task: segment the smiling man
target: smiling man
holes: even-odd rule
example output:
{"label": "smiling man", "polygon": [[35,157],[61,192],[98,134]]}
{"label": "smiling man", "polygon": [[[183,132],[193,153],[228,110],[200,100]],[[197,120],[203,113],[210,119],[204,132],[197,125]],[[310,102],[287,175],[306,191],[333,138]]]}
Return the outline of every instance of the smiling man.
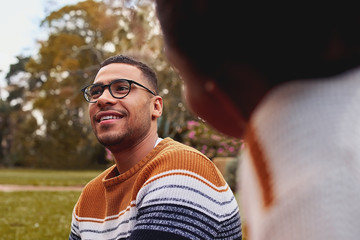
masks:
{"label": "smiling man", "polygon": [[93,130],[99,142],[111,151],[115,159],[115,165],[106,170],[86,185],[74,209],[69,240],[86,239],[171,239],[175,240],[186,239],[242,239],[238,205],[231,190],[214,164],[199,151],[168,138],[163,139],[158,137],[157,128],[157,119],[162,115],[163,100],[157,93],[157,79],[154,71],[144,64],[130,57],[119,55],[105,60],[101,65],[93,84],[82,89],[85,98],[89,103],[89,113]]}

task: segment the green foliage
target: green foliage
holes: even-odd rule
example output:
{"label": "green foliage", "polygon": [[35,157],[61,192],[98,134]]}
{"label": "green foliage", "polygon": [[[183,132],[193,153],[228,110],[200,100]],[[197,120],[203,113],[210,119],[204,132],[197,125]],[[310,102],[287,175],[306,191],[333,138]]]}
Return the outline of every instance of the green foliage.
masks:
{"label": "green foliage", "polygon": [[81,192],[0,192],[0,212],[2,213],[0,219],[0,235],[2,240],[20,240],[47,239],[60,240],[68,238],[70,230],[71,218],[72,210]]}
{"label": "green foliage", "polygon": [[8,141],[8,137],[9,135],[8,130],[9,120],[9,116],[11,112],[11,109],[8,102],[6,102],[0,99],[0,142],[1,146],[0,151],[0,166],[3,164],[8,162],[8,157],[7,153],[8,153],[7,149],[9,144]]}
{"label": "green foliage", "polygon": [[[92,131],[87,112],[87,104],[84,100],[80,90],[83,86],[93,81],[101,62],[106,58],[112,55],[121,53],[140,57],[145,62],[156,70],[158,76],[160,93],[164,100],[164,109],[162,117],[158,121],[158,132],[161,137],[172,137],[180,141],[187,137],[186,133],[187,122],[195,118],[187,109],[182,94],[182,82],[176,72],[167,61],[163,51],[164,46],[159,25],[155,16],[154,4],[150,1],[137,1],[133,2],[116,0],[95,1],[89,0],[64,7],[49,14],[42,22],[42,27],[48,34],[48,38],[39,42],[39,49],[36,55],[25,57],[18,57],[18,63],[11,65],[10,71],[7,75],[9,96],[4,102],[0,102],[0,138],[1,142],[0,161],[0,166],[17,166],[61,169],[102,168],[108,164],[104,147],[99,144]],[[193,138],[189,144],[198,147],[208,143],[200,139],[198,144]],[[211,158],[211,152],[207,152]]]}
{"label": "green foliage", "polygon": [[30,57],[25,57],[17,56],[17,58],[18,62],[10,65],[10,69],[5,78],[6,78],[9,84],[10,84],[10,80],[11,76],[15,75],[20,72],[22,72],[25,68],[25,64],[28,62],[29,58]]}
{"label": "green foliage", "polygon": [[239,159],[238,157],[234,157],[227,163],[226,167],[224,177],[229,186],[232,190],[233,192],[237,192],[237,172],[239,164]]}

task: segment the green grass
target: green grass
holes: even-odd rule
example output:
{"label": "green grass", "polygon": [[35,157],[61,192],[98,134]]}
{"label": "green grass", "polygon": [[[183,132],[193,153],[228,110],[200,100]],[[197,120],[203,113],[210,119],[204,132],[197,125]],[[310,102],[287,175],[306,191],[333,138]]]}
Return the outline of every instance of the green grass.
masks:
{"label": "green grass", "polygon": [[0,210],[1,214],[0,221],[0,235],[2,240],[34,240],[51,239],[53,240],[68,239],[70,230],[72,210],[81,192],[52,192],[40,191],[38,192],[0,192]]}
{"label": "green grass", "polygon": [[[70,230],[72,210],[80,194],[80,191],[53,191],[32,191],[4,192],[0,192],[0,240],[43,240],[45,239],[58,240],[68,239]],[[23,169],[0,169],[0,184],[34,185],[41,186],[75,186],[84,185],[96,176],[103,171],[67,171],[45,170]]]}
{"label": "green grass", "polygon": [[75,186],[84,185],[101,172],[102,171],[84,171],[46,170],[24,169],[0,169],[0,184],[30,185],[43,186]]}
{"label": "green grass", "polygon": [[[61,192],[53,191],[21,191],[17,192],[0,192],[0,240],[42,240],[47,239],[56,240],[60,240],[68,239],[70,230],[72,210],[80,194],[80,191],[65,191]],[[0,184],[34,185],[41,186],[83,186],[102,171],[66,171],[23,169],[0,169]]]}

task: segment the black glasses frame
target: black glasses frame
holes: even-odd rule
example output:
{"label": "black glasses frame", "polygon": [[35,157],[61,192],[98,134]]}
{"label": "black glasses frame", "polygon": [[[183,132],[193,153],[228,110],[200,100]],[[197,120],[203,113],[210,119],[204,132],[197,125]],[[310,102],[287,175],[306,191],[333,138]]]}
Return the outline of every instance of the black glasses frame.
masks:
{"label": "black glasses frame", "polygon": [[[81,89],[81,90],[83,93],[85,100],[90,103],[96,103],[97,101],[98,100],[92,101],[91,102],[90,98],[89,94],[87,94],[86,89],[92,89],[88,87],[95,87],[93,86],[100,87],[101,87],[102,91],[101,95],[99,97],[102,95],[107,86],[112,97],[117,98],[115,99],[120,99],[124,98],[130,93],[131,89],[131,85],[134,84],[139,86],[143,88],[153,95],[156,96],[157,94],[148,88],[143,85],[132,80],[126,79],[117,79],[115,80],[114,80],[109,84],[104,85],[100,84],[92,84],[88,85]],[[129,83],[129,89],[127,93],[123,96],[119,97],[114,96],[112,92],[111,87],[112,84],[120,82],[121,81],[125,81]]]}

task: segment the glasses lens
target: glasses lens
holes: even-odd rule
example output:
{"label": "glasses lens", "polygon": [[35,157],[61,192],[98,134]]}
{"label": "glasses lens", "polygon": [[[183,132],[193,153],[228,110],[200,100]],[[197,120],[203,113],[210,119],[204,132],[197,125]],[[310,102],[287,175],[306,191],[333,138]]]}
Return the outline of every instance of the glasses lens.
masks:
{"label": "glasses lens", "polygon": [[87,98],[87,100],[91,102],[91,101],[95,101],[97,99],[102,95],[103,91],[103,90],[102,86],[96,85],[91,85],[87,87],[85,91]]}
{"label": "glasses lens", "polygon": [[117,80],[119,81],[114,81],[111,85],[111,93],[112,93],[114,97],[119,98],[126,96],[129,92],[130,90],[130,86],[129,82],[128,82],[124,80]]}

